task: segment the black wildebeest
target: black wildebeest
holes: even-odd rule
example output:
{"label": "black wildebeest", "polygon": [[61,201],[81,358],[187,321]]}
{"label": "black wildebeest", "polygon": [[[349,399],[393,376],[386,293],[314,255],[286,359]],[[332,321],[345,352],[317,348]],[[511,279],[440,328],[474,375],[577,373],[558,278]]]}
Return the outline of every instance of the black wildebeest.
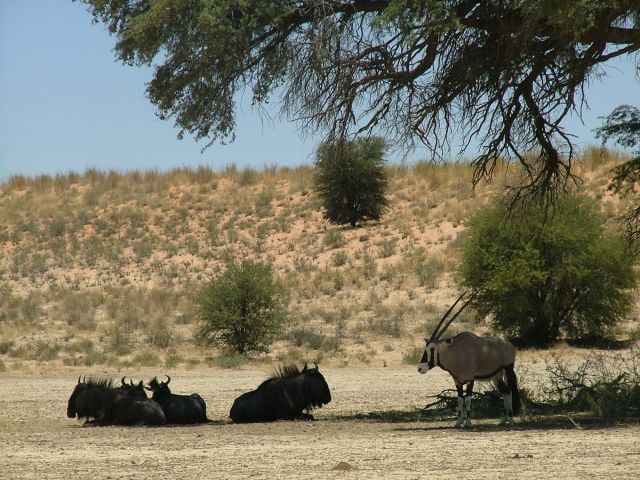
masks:
{"label": "black wildebeest", "polygon": [[173,394],[167,385],[171,382],[171,378],[167,375],[167,382],[159,382],[155,376],[149,383],[146,388],[153,392],[152,399],[160,405],[167,419],[167,423],[174,424],[183,424],[204,423],[209,422],[206,412],[206,404],[200,395],[196,393],[189,395],[181,395]]}
{"label": "black wildebeest", "polygon": [[302,411],[321,407],[331,401],[331,393],[327,383],[316,364],[314,368],[308,368],[306,362],[301,372],[295,365],[284,366],[277,370],[274,376],[265,381],[255,390],[243,394],[235,400],[230,412],[231,419],[236,423],[267,422],[281,420],[313,420],[313,416]]}
{"label": "black wildebeest", "polygon": [[167,422],[165,416],[160,406],[155,402],[147,398],[141,383],[137,386],[133,385],[126,385],[123,376],[121,388],[115,387],[112,379],[95,379],[83,380],[79,379],[69,399],[67,409],[67,416],[71,418],[86,419],[85,425],[105,426],[110,425],[163,425]]}

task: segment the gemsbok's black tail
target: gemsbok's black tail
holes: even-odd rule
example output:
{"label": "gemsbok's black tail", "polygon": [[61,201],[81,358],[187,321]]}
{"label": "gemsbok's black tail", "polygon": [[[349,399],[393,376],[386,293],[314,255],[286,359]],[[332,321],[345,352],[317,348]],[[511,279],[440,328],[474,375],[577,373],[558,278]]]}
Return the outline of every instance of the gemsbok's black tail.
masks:
{"label": "gemsbok's black tail", "polygon": [[512,407],[514,416],[516,416],[520,413],[521,407],[521,400],[520,395],[517,384],[517,378],[514,370],[514,366],[513,364],[506,367],[505,371],[508,387],[512,395]]}

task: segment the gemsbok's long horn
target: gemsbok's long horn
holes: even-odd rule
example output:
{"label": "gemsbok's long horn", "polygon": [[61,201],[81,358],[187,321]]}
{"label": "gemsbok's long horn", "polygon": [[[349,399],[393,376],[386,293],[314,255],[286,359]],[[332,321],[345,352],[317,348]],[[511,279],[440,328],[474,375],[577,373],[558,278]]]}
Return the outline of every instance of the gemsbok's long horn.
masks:
{"label": "gemsbok's long horn", "polygon": [[460,308],[445,325],[440,331],[437,336],[434,340],[438,340],[451,324],[473,300],[474,299],[474,295],[473,295],[467,299],[462,305]]}
{"label": "gemsbok's long horn", "polygon": [[465,290],[451,306],[443,316],[437,325],[432,334],[428,342],[429,343],[436,339],[440,337],[444,330],[440,331],[439,330],[442,325],[453,310],[466,294],[468,290]]}

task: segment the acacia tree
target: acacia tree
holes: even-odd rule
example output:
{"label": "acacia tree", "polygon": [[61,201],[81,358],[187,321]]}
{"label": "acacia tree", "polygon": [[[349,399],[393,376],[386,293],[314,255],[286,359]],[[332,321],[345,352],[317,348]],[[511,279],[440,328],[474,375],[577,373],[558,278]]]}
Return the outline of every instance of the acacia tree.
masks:
{"label": "acacia tree", "polygon": [[640,51],[640,3],[636,0],[382,0],[203,0],[80,0],[89,6],[95,20],[104,22],[116,39],[116,57],[129,64],[156,64],[155,74],[146,91],[161,118],[174,117],[181,137],[185,132],[214,141],[233,137],[235,125],[235,93],[250,88],[255,106],[267,103],[272,95],[282,96],[282,114],[297,121],[308,131],[325,130],[329,139],[364,132],[377,132],[409,148],[421,141],[437,155],[443,152],[454,129],[464,132],[462,151],[476,138],[484,149],[474,161],[474,183],[493,174],[499,156],[516,157],[528,175],[516,193],[549,196],[567,187],[574,155],[571,139],[560,123],[571,111],[580,114],[585,104],[584,85],[602,73],[607,61]]}
{"label": "acacia tree", "polygon": [[320,145],[316,153],[316,169],[315,185],[325,209],[325,216],[330,222],[338,224],[348,223],[354,228],[360,220],[372,219],[379,220],[388,205],[386,194],[388,180],[384,157],[387,146],[386,141],[380,137],[370,137],[347,141],[327,142]]}
{"label": "acacia tree", "polygon": [[285,292],[282,284],[274,277],[271,264],[251,261],[247,259],[239,261],[229,258],[226,263],[224,271],[220,272],[202,287],[196,299],[197,309],[200,326],[195,338],[201,343],[225,346],[242,355],[252,352],[265,352],[270,344],[281,330],[286,319]]}
{"label": "acacia tree", "polygon": [[627,236],[632,242],[640,243],[640,109],[629,105],[621,105],[606,117],[604,125],[597,130],[597,134],[605,144],[611,137],[622,147],[635,149],[635,156],[626,162],[614,168],[612,180],[608,188],[623,196],[635,196],[634,205],[622,216],[626,229]]}
{"label": "acacia tree", "polygon": [[550,216],[540,205],[528,205],[521,215],[504,216],[504,201],[500,200],[472,220],[468,230],[469,237],[465,245],[461,271],[465,284],[474,294],[474,306],[482,315],[490,315],[497,330],[518,338],[528,345],[546,346],[560,337],[581,338],[605,336],[633,306],[635,289],[639,278],[636,268],[638,255],[626,250],[624,240],[606,231],[603,217],[590,199],[570,196],[562,199],[554,213]]}

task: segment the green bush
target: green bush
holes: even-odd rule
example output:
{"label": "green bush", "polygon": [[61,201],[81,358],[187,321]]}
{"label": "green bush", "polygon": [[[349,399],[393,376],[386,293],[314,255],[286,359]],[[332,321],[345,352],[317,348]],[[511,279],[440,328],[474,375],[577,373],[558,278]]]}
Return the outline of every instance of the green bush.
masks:
{"label": "green bush", "polygon": [[385,196],[388,181],[384,158],[387,148],[387,142],[382,137],[370,137],[350,141],[346,140],[324,143],[319,146],[316,153],[316,166],[315,187],[318,192],[325,210],[325,217],[331,222],[337,224],[349,223],[354,228],[360,221],[369,219],[378,220],[386,209],[388,202]]}
{"label": "green bush", "polygon": [[213,357],[206,357],[207,364],[218,367],[226,369],[231,369],[238,368],[244,364],[248,360],[245,356],[235,353],[228,353]]}
{"label": "green bush", "polygon": [[231,259],[226,262],[226,268],[203,287],[196,300],[200,327],[195,337],[200,343],[222,345],[242,355],[252,352],[265,352],[272,341],[280,332],[286,318],[286,311],[284,307],[285,293],[282,284],[274,278],[271,264],[251,261],[247,259],[240,262]]}
{"label": "green bush", "polygon": [[468,229],[469,237],[464,250],[461,272],[465,283],[476,295],[474,305],[481,315],[491,315],[496,329],[531,346],[546,346],[562,336],[576,339],[601,338],[611,333],[614,326],[633,306],[633,290],[638,282],[638,274],[634,266],[639,256],[626,249],[623,239],[607,231],[593,201],[583,197],[573,196],[564,198],[551,214],[541,207],[531,205],[513,215],[505,215],[505,206],[501,201],[473,219]]}
{"label": "green bush", "polygon": [[424,352],[425,348],[418,346],[414,346],[408,351],[404,353],[402,357],[402,363],[409,365],[416,365],[420,360]]}

